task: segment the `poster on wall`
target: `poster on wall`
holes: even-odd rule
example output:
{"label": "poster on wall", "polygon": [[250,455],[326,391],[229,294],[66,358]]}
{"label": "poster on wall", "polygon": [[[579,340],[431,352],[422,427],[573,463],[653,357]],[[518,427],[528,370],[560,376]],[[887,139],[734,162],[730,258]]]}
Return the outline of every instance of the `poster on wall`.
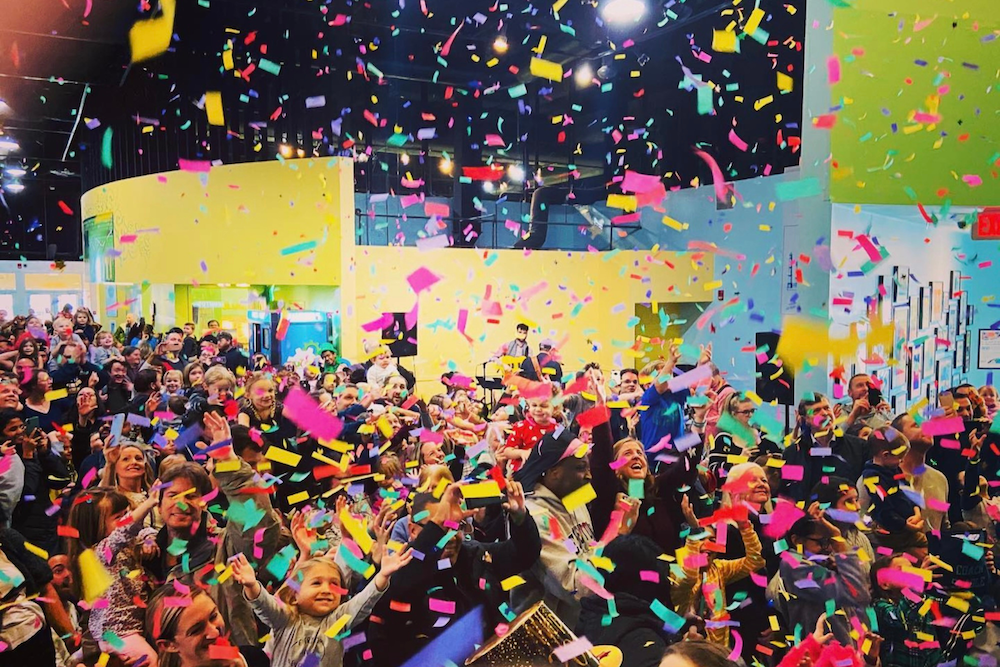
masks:
{"label": "poster on wall", "polygon": [[958,336],[958,323],[959,301],[958,299],[950,299],[948,302],[948,308],[946,318],[947,337],[949,341],[952,341],[954,348],[954,343]]}
{"label": "poster on wall", "polygon": [[908,361],[907,346],[909,331],[909,305],[893,307],[893,347],[892,356],[896,362],[892,370],[892,377],[890,383],[892,395],[906,396],[907,390],[907,365]]}
{"label": "poster on wall", "polygon": [[917,345],[912,348],[908,388],[908,399],[911,401],[919,400],[921,393],[923,362],[923,345]]}
{"label": "poster on wall", "polygon": [[931,282],[931,289],[932,302],[931,309],[931,321],[935,323],[942,323],[944,315],[945,301],[944,284],[941,282]]}
{"label": "poster on wall", "polygon": [[902,266],[893,267],[892,284],[892,302],[895,304],[904,304],[908,303],[909,295],[909,271],[908,267]]}
{"label": "poster on wall", "polygon": [[958,294],[961,290],[961,274],[957,271],[950,271],[950,290],[947,298],[957,298]]}
{"label": "poster on wall", "polygon": [[1000,369],[1000,330],[988,329],[980,329],[979,334],[978,361],[978,368],[987,370]]}
{"label": "poster on wall", "polygon": [[919,301],[920,305],[919,322],[919,326],[921,330],[930,326],[931,322],[931,313],[932,295],[930,286],[919,287]]}

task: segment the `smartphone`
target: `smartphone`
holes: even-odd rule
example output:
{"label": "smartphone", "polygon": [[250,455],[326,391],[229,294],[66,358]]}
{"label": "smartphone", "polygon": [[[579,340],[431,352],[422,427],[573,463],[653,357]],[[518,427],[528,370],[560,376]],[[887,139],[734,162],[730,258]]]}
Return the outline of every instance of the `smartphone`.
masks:
{"label": "smartphone", "polygon": [[868,392],[868,400],[869,404],[873,409],[883,401],[883,396],[881,391],[876,387],[869,385]]}
{"label": "smartphone", "polygon": [[940,406],[945,409],[948,410],[952,409],[954,404],[954,398],[950,391],[940,392],[939,398]]}
{"label": "smartphone", "polygon": [[29,435],[39,428],[39,419],[37,416],[33,416],[26,419],[24,424],[26,431]]}

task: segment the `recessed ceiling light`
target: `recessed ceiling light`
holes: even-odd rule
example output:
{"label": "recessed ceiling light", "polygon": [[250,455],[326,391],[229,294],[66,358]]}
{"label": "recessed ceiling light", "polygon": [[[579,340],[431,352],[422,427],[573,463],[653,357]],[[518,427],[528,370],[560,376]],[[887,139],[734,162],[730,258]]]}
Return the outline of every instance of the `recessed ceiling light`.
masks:
{"label": "recessed ceiling light", "polygon": [[25,186],[21,183],[17,181],[14,181],[4,185],[4,189],[11,193],[18,193],[24,190]]}
{"label": "recessed ceiling light", "polygon": [[5,173],[9,176],[17,178],[21,177],[26,175],[27,171],[20,167],[10,167],[5,169]]}
{"label": "recessed ceiling light", "polygon": [[610,23],[617,24],[633,23],[638,21],[642,18],[646,11],[646,3],[642,0],[607,0],[601,8],[601,14],[604,19]]}
{"label": "recessed ceiling light", "polygon": [[7,136],[0,136],[0,151],[6,151],[10,152],[17,151],[20,149],[18,142],[11,138]]}

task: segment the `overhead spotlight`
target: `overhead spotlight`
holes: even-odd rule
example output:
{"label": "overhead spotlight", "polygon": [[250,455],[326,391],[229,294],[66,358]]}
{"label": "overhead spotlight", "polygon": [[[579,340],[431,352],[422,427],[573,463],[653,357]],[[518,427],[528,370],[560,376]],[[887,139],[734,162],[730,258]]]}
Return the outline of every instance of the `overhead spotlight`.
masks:
{"label": "overhead spotlight", "polygon": [[6,115],[12,113],[12,109],[6,102],[4,99],[0,99],[0,115]]}
{"label": "overhead spotlight", "polygon": [[5,185],[4,184],[4,189],[11,193],[18,193],[22,192],[26,188],[23,184],[18,181],[13,181]]}
{"label": "overhead spotlight", "polygon": [[494,41],[493,47],[496,52],[501,54],[506,53],[509,48],[509,44],[506,37],[503,35],[498,35]]}
{"label": "overhead spotlight", "polygon": [[508,169],[508,176],[511,181],[523,183],[525,176],[525,170],[520,164],[511,164]]}
{"label": "overhead spotlight", "polygon": [[289,145],[283,143],[279,145],[279,154],[284,158],[290,158],[293,154],[293,148]]}
{"label": "overhead spotlight", "polygon": [[594,76],[594,71],[590,63],[584,62],[575,68],[574,76],[574,80],[578,88],[584,88],[588,86],[592,83]]}
{"label": "overhead spotlight", "polygon": [[7,136],[0,136],[0,151],[6,151],[10,152],[17,151],[20,149],[18,142]]}
{"label": "overhead spotlight", "polygon": [[297,157],[299,158],[303,158],[305,157],[305,153],[304,149],[299,148],[297,152]]}
{"label": "overhead spotlight", "polygon": [[400,157],[400,161],[403,166],[407,166],[410,162],[410,158],[408,154],[407,153],[403,153]]}
{"label": "overhead spotlight", "polygon": [[485,181],[482,186],[484,192],[489,194],[494,192],[496,188],[495,189],[495,184],[491,181]]}
{"label": "overhead spotlight", "polygon": [[646,3],[642,0],[606,0],[600,10],[602,17],[609,23],[618,25],[638,22],[644,15],[646,11]]}
{"label": "overhead spotlight", "polygon": [[442,173],[450,176],[453,172],[454,166],[452,161],[448,158],[442,158],[439,164],[439,168]]}
{"label": "overhead spotlight", "polygon": [[28,173],[26,170],[20,167],[10,167],[5,169],[5,173],[9,176],[15,178],[19,178],[24,176]]}

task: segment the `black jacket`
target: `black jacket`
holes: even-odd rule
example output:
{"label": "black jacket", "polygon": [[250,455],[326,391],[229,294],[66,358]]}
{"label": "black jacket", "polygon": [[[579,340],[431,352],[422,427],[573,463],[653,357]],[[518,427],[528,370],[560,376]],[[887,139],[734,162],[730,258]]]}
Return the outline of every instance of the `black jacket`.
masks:
{"label": "black jacket", "polygon": [[623,658],[621,664],[630,667],[659,667],[665,648],[671,643],[670,636],[664,629],[664,623],[651,609],[650,602],[627,593],[619,593],[614,596],[618,613],[607,626],[601,620],[609,614],[608,601],[598,596],[588,596],[583,599],[580,620],[575,632],[579,636],[585,636],[595,646],[615,646],[621,650]]}
{"label": "black jacket", "polygon": [[805,433],[784,451],[785,467],[798,466],[802,468],[802,481],[796,481],[788,477],[783,479],[782,492],[797,501],[807,499],[814,485],[826,476],[838,476],[855,482],[861,475],[866,462],[871,458],[870,449],[866,441],[852,436],[831,439],[830,443],[831,455],[813,456],[810,450],[819,446],[813,439],[811,434]]}
{"label": "black jacket", "polygon": [[398,667],[449,627],[434,627],[442,613],[430,609],[430,599],[455,603],[455,613],[448,616],[457,619],[479,605],[483,606],[484,635],[489,637],[498,623],[506,621],[499,613],[499,606],[509,600],[509,594],[502,590],[501,582],[530,568],[540,558],[541,542],[534,520],[528,515],[520,525],[510,522],[511,538],[505,541],[488,544],[472,541],[462,542],[455,566],[443,570],[438,568],[440,550],[436,545],[447,534],[441,526],[429,521],[411,545],[414,552],[423,555],[422,559],[415,558],[392,577],[391,593],[382,598],[371,615],[383,621],[370,623],[367,630],[369,645],[374,651],[374,664],[378,667]]}
{"label": "black jacket", "polygon": [[52,506],[49,496],[49,490],[66,488],[71,481],[69,472],[63,458],[50,452],[37,449],[33,458],[22,458],[25,467],[22,497],[13,510],[12,527],[23,535],[26,540],[50,553],[56,553],[60,550],[61,540],[57,533],[59,523],[58,516],[46,514],[46,510]]}

